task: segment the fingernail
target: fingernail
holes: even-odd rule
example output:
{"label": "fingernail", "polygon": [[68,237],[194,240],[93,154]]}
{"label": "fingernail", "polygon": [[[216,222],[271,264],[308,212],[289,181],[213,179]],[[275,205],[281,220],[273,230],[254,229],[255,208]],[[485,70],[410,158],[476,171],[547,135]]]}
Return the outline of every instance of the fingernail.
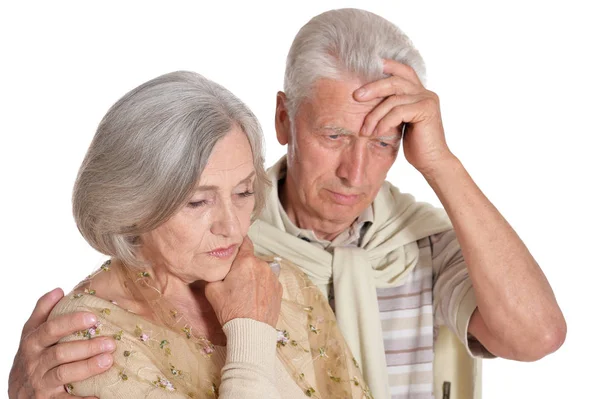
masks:
{"label": "fingernail", "polygon": [[357,97],[362,97],[366,94],[366,90],[363,88],[358,89],[356,92],[355,91]]}
{"label": "fingernail", "polygon": [[101,355],[100,355],[97,360],[97,363],[99,367],[104,368],[108,367],[111,363],[111,355],[105,354]]}
{"label": "fingernail", "polygon": [[96,323],[97,321],[97,319],[95,315],[91,314],[86,314],[84,317],[84,322],[88,325],[92,325]]}
{"label": "fingernail", "polygon": [[115,342],[109,339],[106,339],[102,341],[101,345],[101,349],[103,352],[112,351],[114,350],[116,346]]}
{"label": "fingernail", "polygon": [[63,296],[63,293],[61,288],[55,288],[44,295],[48,295],[50,298],[54,298],[58,299],[58,298]]}

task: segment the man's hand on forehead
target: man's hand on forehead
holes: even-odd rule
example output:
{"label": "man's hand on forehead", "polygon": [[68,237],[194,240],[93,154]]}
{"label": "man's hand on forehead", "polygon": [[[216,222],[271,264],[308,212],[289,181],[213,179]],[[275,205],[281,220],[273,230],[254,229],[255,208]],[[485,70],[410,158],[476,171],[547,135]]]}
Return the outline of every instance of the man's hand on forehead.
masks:
{"label": "man's hand on forehead", "polygon": [[360,134],[366,136],[394,138],[398,139],[405,126],[404,151],[407,160],[420,171],[431,168],[437,161],[452,156],[445,140],[440,111],[439,100],[436,94],[428,90],[423,86],[416,73],[411,67],[392,60],[384,60],[384,66],[383,71],[390,76],[367,84],[353,92],[356,101],[365,102],[378,98],[385,99],[367,115],[363,124]]}

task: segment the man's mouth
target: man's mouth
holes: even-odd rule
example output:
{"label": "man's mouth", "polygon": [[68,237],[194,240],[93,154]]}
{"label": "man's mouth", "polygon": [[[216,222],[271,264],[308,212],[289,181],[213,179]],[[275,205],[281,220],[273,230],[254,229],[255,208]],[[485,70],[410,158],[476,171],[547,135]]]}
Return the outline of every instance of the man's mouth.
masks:
{"label": "man's mouth", "polygon": [[342,205],[354,205],[360,201],[361,197],[360,195],[356,194],[345,194],[330,190],[326,190],[329,192],[330,196],[333,200],[335,202]]}

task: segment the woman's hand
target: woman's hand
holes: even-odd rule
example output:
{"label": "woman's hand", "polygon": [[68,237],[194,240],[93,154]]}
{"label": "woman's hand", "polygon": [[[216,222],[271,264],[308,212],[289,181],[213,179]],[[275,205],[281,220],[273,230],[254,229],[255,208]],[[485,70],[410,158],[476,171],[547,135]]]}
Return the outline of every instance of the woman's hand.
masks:
{"label": "woman's hand", "polygon": [[205,294],[222,326],[229,321],[238,318],[247,318],[259,321],[275,327],[279,316],[282,294],[282,287],[277,278],[267,263],[255,257],[253,245],[249,238],[245,237],[229,272],[223,281],[208,283],[205,289]]}

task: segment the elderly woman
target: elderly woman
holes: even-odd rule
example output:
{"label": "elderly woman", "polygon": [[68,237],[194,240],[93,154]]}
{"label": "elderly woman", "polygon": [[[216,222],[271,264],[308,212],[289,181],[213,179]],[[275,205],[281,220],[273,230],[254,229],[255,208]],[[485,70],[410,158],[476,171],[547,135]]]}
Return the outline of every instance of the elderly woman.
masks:
{"label": "elderly woman", "polygon": [[267,182],[262,155],[262,136],[258,122],[249,109],[229,91],[193,72],[175,72],[158,77],[136,88],[119,100],[103,118],[81,167],[74,189],[73,206],[78,229],[93,248],[111,257],[56,306],[51,317],[84,310],[96,313],[98,324],[66,339],[83,340],[102,335],[115,337],[117,344],[113,368],[99,376],[65,386],[68,392],[78,395],[111,398],[164,397],[277,398],[330,398],[367,397],[371,396],[337,327],[334,316],[324,297],[296,267],[278,258],[263,260],[255,259],[251,242],[246,237],[251,221],[263,204]]}

